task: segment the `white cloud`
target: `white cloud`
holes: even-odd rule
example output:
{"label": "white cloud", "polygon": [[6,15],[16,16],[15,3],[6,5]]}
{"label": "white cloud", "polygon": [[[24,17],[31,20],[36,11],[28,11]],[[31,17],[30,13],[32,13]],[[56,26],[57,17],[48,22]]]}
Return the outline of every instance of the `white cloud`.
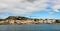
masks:
{"label": "white cloud", "polygon": [[49,14],[55,14],[55,12],[49,12]]}
{"label": "white cloud", "polygon": [[[58,8],[59,10],[60,8],[60,0],[50,0],[52,1],[48,0],[0,0],[0,13],[5,13],[18,14],[31,14],[32,12],[43,11],[41,10],[46,10],[47,7],[49,7],[53,9],[54,12],[51,12],[49,10],[48,12],[52,14],[55,14],[53,13],[55,12],[59,12]],[[0,15],[2,17],[6,15]],[[47,3],[48,3],[48,4],[47,5]],[[51,3],[53,4],[50,4]]]}
{"label": "white cloud", "polygon": [[26,14],[34,12],[39,11],[45,10],[48,5],[48,4],[45,3],[49,1],[50,0],[33,0],[35,1],[31,0],[0,0],[0,12],[6,12],[14,14]]}
{"label": "white cloud", "polygon": [[53,5],[52,8],[55,12],[59,12],[58,8],[59,10],[60,8],[60,0],[56,0],[52,1]]}
{"label": "white cloud", "polygon": [[56,5],[52,7],[55,12],[59,12],[58,8],[59,9],[60,9],[60,5]]}

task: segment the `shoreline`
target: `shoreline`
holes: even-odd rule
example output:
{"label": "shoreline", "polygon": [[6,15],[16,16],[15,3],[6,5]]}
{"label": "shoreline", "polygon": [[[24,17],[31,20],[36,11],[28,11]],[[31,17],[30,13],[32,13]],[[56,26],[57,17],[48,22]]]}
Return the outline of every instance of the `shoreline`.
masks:
{"label": "shoreline", "polygon": [[[26,24],[0,24],[1,25],[28,25]],[[38,25],[43,24],[60,24],[60,23],[41,23]],[[30,25],[32,24],[27,24]]]}

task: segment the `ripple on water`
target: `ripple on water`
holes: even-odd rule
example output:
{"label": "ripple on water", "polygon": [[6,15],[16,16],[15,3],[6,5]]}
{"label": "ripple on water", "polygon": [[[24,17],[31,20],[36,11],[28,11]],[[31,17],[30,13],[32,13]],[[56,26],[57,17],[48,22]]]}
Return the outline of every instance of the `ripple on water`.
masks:
{"label": "ripple on water", "polygon": [[0,31],[60,31],[60,25],[58,24],[26,24],[22,25],[0,25]]}

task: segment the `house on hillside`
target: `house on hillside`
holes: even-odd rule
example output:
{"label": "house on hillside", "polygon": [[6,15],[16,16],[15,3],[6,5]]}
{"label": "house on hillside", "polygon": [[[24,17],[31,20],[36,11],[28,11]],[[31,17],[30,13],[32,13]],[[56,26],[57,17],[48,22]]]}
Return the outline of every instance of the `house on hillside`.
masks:
{"label": "house on hillside", "polygon": [[53,19],[47,19],[47,23],[55,23],[55,20]]}

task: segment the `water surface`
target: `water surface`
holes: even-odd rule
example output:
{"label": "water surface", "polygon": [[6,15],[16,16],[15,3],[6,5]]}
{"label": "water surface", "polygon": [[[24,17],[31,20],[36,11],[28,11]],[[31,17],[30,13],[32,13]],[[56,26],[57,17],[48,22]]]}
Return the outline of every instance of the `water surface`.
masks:
{"label": "water surface", "polygon": [[22,25],[0,25],[0,31],[60,31],[60,24],[24,24]]}

